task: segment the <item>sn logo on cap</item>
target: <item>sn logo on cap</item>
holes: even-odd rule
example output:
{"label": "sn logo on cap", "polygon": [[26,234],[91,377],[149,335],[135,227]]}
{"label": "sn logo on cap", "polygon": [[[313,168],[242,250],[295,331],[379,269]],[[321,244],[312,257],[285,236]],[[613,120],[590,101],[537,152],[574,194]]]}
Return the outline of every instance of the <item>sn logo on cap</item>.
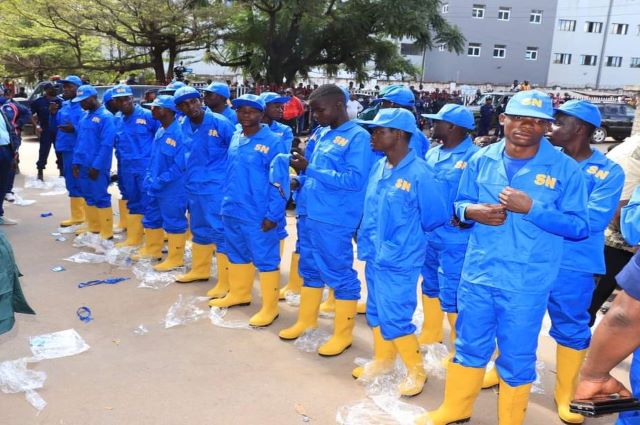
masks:
{"label": "sn logo on cap", "polygon": [[520,103],[525,106],[532,106],[540,108],[542,108],[543,102],[542,104],[542,100],[531,97],[527,97],[529,98],[523,98]]}

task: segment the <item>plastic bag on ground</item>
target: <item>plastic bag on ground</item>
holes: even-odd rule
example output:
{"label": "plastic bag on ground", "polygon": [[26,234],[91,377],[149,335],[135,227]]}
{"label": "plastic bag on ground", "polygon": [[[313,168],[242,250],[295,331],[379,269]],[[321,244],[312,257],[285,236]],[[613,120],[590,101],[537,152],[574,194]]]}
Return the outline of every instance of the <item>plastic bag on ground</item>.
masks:
{"label": "plastic bag on ground", "polygon": [[444,365],[444,359],[448,357],[449,353],[447,346],[441,343],[434,343],[421,346],[421,350],[423,353],[423,358],[425,370],[427,372],[427,376],[432,377],[436,377],[444,380],[446,372]]}
{"label": "plastic bag on ground", "polygon": [[142,324],[139,324],[133,331],[133,333],[137,335],[144,335],[148,333],[149,332],[147,328]]}
{"label": "plastic bag on ground", "polygon": [[73,244],[74,247],[79,248],[87,247],[93,249],[96,253],[101,254],[107,253],[109,251],[114,248],[114,242],[111,240],[106,240],[101,238],[99,234],[95,234],[88,232],[79,235],[74,239]]}
{"label": "plastic bag on ground", "polygon": [[59,227],[57,228],[57,232],[61,234],[70,234],[75,233],[77,229],[78,229],[83,225],[81,224],[77,225],[74,225],[66,227]]}
{"label": "plastic bag on ground", "polygon": [[177,300],[169,309],[165,317],[164,322],[165,328],[169,328],[194,322],[207,315],[207,311],[197,305],[209,300],[209,297],[186,296],[186,297],[179,293]]}
{"label": "plastic bag on ground", "polygon": [[398,398],[387,395],[377,395],[339,408],[336,415],[336,424],[341,425],[414,425],[416,417],[425,413],[425,409],[418,406],[402,402]]}
{"label": "plastic bag on ground", "polygon": [[94,263],[92,264],[103,263],[107,261],[105,255],[85,252],[80,252],[64,259],[64,260],[76,263],[83,264]]}
{"label": "plastic bag on ground", "polygon": [[63,177],[48,177],[46,181],[39,180],[34,176],[25,176],[24,184],[24,188],[27,189],[27,188],[45,190],[55,190],[57,191],[62,190],[66,191],[65,181]]}
{"label": "plastic bag on ground", "polygon": [[90,347],[74,329],[67,329],[67,330],[36,336],[30,338],[30,347],[32,352],[36,359],[51,359],[76,355],[88,350]]}
{"label": "plastic bag on ground", "polygon": [[297,294],[291,291],[287,291],[285,294],[285,302],[290,306],[294,307],[298,307],[300,304],[300,295],[298,292]]}
{"label": "plastic bag on ground", "polygon": [[254,329],[246,321],[236,320],[225,320],[224,318],[228,311],[228,308],[211,307],[209,313],[209,317],[213,325],[224,328],[241,329]]}
{"label": "plastic bag on ground", "polygon": [[159,290],[166,287],[175,282],[175,279],[180,275],[185,273],[185,268],[183,267],[167,272],[158,272],[153,269],[153,263],[149,260],[140,260],[133,266],[132,271],[134,275],[139,282],[138,288],[146,288]]}
{"label": "plastic bag on ground", "polygon": [[300,337],[296,339],[293,345],[300,350],[308,353],[317,352],[319,347],[330,339],[331,335],[327,332],[319,328],[314,329],[310,329],[304,332]]}
{"label": "plastic bag on ground", "polygon": [[19,195],[14,193],[14,200],[13,205],[20,206],[28,206],[33,204],[37,202],[34,200],[30,200],[24,199]]}
{"label": "plastic bag on ground", "polygon": [[[536,380],[532,383],[532,387],[531,392],[538,394],[545,394],[544,386],[542,381],[542,377],[544,373],[545,369],[545,363],[541,360],[536,360]],[[486,369],[487,371],[496,366],[494,361],[490,361],[487,365]]]}
{"label": "plastic bag on ground", "polygon": [[5,361],[0,363],[0,390],[5,393],[14,393],[25,392],[26,400],[35,408],[40,411],[46,406],[46,402],[35,390],[43,387],[45,381],[48,375],[43,371],[38,371],[27,368],[27,363],[37,361],[37,359],[23,358],[15,360]]}

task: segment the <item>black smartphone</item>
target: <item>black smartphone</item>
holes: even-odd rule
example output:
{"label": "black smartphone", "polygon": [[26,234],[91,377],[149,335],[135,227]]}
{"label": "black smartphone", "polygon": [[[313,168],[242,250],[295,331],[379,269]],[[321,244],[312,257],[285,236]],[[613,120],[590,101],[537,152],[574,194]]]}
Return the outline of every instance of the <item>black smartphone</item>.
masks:
{"label": "black smartphone", "polygon": [[610,395],[608,396],[595,396],[589,399],[585,399],[573,400],[570,404],[570,411],[585,416],[593,417],[607,414],[611,414],[625,411],[636,410],[640,410],[640,403],[637,398],[631,397],[625,397],[617,395]]}

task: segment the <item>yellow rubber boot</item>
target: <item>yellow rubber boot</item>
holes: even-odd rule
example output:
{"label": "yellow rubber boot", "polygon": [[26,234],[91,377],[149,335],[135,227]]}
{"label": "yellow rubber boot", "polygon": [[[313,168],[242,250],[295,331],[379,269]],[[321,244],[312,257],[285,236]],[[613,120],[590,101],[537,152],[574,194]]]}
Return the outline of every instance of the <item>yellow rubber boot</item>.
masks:
{"label": "yellow rubber boot", "polygon": [[100,237],[105,240],[109,240],[113,238],[113,214],[111,206],[104,208],[96,208],[99,222],[100,230]]}
{"label": "yellow rubber boot", "polygon": [[380,327],[372,327],[373,339],[373,346],[374,354],[373,361],[365,366],[360,366],[353,369],[352,376],[356,379],[360,378],[366,371],[367,377],[374,377],[386,373],[392,369],[393,367],[396,355],[396,348],[393,341],[388,341],[384,339],[381,333]]}
{"label": "yellow rubber boot", "polygon": [[207,281],[210,277],[211,264],[215,247],[215,244],[202,245],[194,242],[192,245],[192,267],[190,271],[184,275],[180,276],[176,279],[176,282],[181,283],[188,283],[200,281]]}
{"label": "yellow rubber boot", "polygon": [[326,343],[319,347],[318,354],[326,357],[337,356],[343,352],[351,346],[353,339],[353,330],[355,326],[355,319],[357,312],[357,300],[335,300],[335,307],[334,332],[332,337]]}
{"label": "yellow rubber boot", "polygon": [[574,396],[580,369],[585,357],[587,350],[576,350],[557,344],[556,363],[557,373],[556,377],[555,398],[559,417],[563,422],[571,424],[580,424],[584,422],[584,416],[570,412],[569,407],[570,403]]}
{"label": "yellow rubber boot", "polygon": [[80,233],[90,232],[95,234],[100,233],[100,223],[98,213],[98,209],[95,207],[87,205],[84,206],[85,216],[85,220],[86,226],[81,227],[74,232],[77,234],[82,234]]}
{"label": "yellow rubber boot", "polygon": [[298,270],[299,262],[299,253],[292,252],[291,261],[289,272],[289,281],[284,287],[280,289],[279,296],[280,301],[284,299],[287,292],[291,292],[295,294],[299,294],[301,290],[302,286],[302,279],[300,275]]}
{"label": "yellow rubber boot", "polygon": [[407,369],[407,376],[399,386],[400,395],[412,397],[421,393],[428,376],[424,368],[424,364],[419,345],[418,340],[414,333],[394,339],[393,343],[396,349],[404,363]]}
{"label": "yellow rubber boot", "polygon": [[492,388],[499,385],[500,380],[495,363],[490,369],[486,371],[483,378],[482,389],[487,389]]}
{"label": "yellow rubber boot", "polygon": [[528,404],[529,396],[532,384],[528,384],[514,387],[512,387],[500,379],[498,402],[498,425],[521,425],[524,421]]}
{"label": "yellow rubber boot", "polygon": [[424,345],[436,343],[441,343],[443,340],[443,325],[444,313],[442,312],[440,302],[438,297],[429,297],[425,295],[422,295],[422,301],[424,318],[421,332],[418,338],[420,345]]}
{"label": "yellow rubber boot", "polygon": [[314,288],[302,286],[301,291],[300,304],[297,321],[294,325],[279,332],[279,337],[284,340],[292,340],[297,338],[307,330],[317,328],[318,314],[323,292],[323,288]]}
{"label": "yellow rubber boot", "polygon": [[127,201],[123,199],[118,200],[119,221],[114,231],[116,233],[121,233],[128,230],[128,222],[129,212],[127,206]]}
{"label": "yellow rubber boot", "polygon": [[83,197],[69,197],[70,205],[70,218],[61,222],[59,227],[68,227],[79,224],[83,223],[85,218],[84,209],[85,203]]}
{"label": "yellow rubber boot", "polygon": [[144,229],[142,223],[143,215],[139,214],[130,214],[127,219],[127,236],[125,241],[116,244],[116,247],[128,247],[141,245],[143,241]]}
{"label": "yellow rubber boot", "polygon": [[249,325],[256,327],[264,327],[270,325],[279,315],[278,303],[279,289],[280,273],[279,269],[274,271],[266,272],[260,272],[259,275],[260,284],[262,295],[262,306],[259,312],[250,318]]}
{"label": "yellow rubber boot", "polygon": [[208,291],[206,295],[212,299],[223,298],[229,291],[229,261],[227,255],[217,251],[216,255],[218,275],[218,279],[216,285]]}
{"label": "yellow rubber boot", "polygon": [[214,299],[209,302],[209,306],[214,307],[226,308],[234,306],[242,306],[249,305],[252,300],[252,290],[255,273],[255,269],[252,263],[240,264],[229,263],[229,292],[222,298]]}
{"label": "yellow rubber boot", "polygon": [[137,261],[141,259],[147,259],[158,260],[162,258],[162,250],[164,243],[164,231],[162,228],[156,229],[144,228],[144,244],[137,254],[131,256],[131,260]]}
{"label": "yellow rubber boot", "polygon": [[166,259],[152,268],[157,271],[169,271],[184,265],[185,233],[175,234],[170,233],[168,243],[168,254]]}
{"label": "yellow rubber boot", "polygon": [[319,311],[323,313],[334,313],[335,311],[335,297],[334,290],[330,288],[329,290],[327,299],[323,302],[320,305]]}
{"label": "yellow rubber boot", "polygon": [[466,367],[452,361],[448,367],[446,376],[444,398],[443,402],[436,410],[420,416],[415,421],[415,425],[446,425],[454,423],[463,423],[468,421],[471,417],[475,401],[480,391],[484,372],[484,368],[476,368]]}
{"label": "yellow rubber boot", "polygon": [[456,313],[446,313],[447,317],[450,327],[449,344],[450,346],[449,350],[449,354],[443,359],[443,366],[446,368],[455,355],[455,345],[456,335],[455,326],[458,314]]}

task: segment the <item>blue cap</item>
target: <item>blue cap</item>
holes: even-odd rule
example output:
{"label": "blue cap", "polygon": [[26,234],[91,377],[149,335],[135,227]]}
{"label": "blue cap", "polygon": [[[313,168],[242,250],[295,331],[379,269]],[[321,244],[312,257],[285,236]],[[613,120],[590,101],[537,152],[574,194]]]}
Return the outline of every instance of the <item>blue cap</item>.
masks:
{"label": "blue cap", "polygon": [[345,96],[345,106],[350,100],[351,93],[349,91],[348,87],[342,86],[338,86],[343,92]]}
{"label": "blue cap", "polygon": [[176,105],[182,102],[192,98],[200,98],[201,96],[199,91],[193,87],[189,86],[185,86],[176,90],[174,94],[174,101]]}
{"label": "blue cap", "polygon": [[599,110],[595,105],[588,101],[582,100],[569,100],[556,109],[555,108],[555,113],[561,112],[573,116],[594,126],[597,128],[601,126],[601,114]]}
{"label": "blue cap", "polygon": [[158,91],[159,94],[163,94],[166,95],[171,94],[172,96],[174,92],[178,89],[186,86],[186,84],[180,81],[172,81],[172,82],[168,84],[165,88]]}
{"label": "blue cap", "polygon": [[97,92],[95,88],[91,85],[82,85],[77,89],[76,96],[72,101],[73,102],[79,102],[89,98],[89,97],[93,96],[97,96]]}
{"label": "blue cap", "polygon": [[177,112],[176,106],[175,104],[174,97],[169,95],[158,95],[154,100],[154,101],[150,103],[146,103],[145,105],[153,107],[159,107],[172,110],[172,111]]}
{"label": "blue cap", "polygon": [[554,120],[553,116],[554,112],[550,96],[543,92],[536,90],[527,90],[516,93],[508,102],[505,110],[505,114],[539,118],[550,120]]}
{"label": "blue cap", "polygon": [[379,110],[379,111],[373,120],[356,120],[356,122],[372,127],[382,127],[402,130],[408,133],[413,133],[416,129],[416,121],[414,115],[408,110],[400,108],[387,108]]}
{"label": "blue cap", "polygon": [[437,114],[422,114],[422,116],[434,120],[445,121],[455,125],[461,127],[471,130],[475,129],[475,123],[473,115],[469,109],[461,105],[455,104],[445,104],[439,111]]}
{"label": "blue cap", "polygon": [[108,88],[104,93],[102,98],[102,102],[105,104],[112,100],[113,94],[113,88]]}
{"label": "blue cap", "polygon": [[80,86],[82,85],[82,81],[79,76],[73,75],[69,75],[64,79],[59,81],[61,85],[62,84],[67,83],[73,84],[79,87]]}
{"label": "blue cap", "polygon": [[[111,96],[112,98],[123,97],[133,97],[133,92],[130,86],[129,86],[125,84],[120,84],[118,85],[117,85],[111,89]],[[105,95],[106,97],[106,93],[105,91]],[[104,96],[103,99],[104,101]]]}
{"label": "blue cap", "polygon": [[245,94],[233,100],[232,99],[232,104],[235,109],[237,109],[244,106],[248,106],[259,110],[263,112],[266,106],[264,100],[259,96],[252,94]]}
{"label": "blue cap", "polygon": [[204,91],[220,95],[226,98],[230,98],[230,90],[228,85],[224,83],[214,82],[213,81],[210,85],[203,89],[203,91]]}
{"label": "blue cap", "polygon": [[264,100],[265,104],[274,103],[287,103],[290,99],[290,97],[286,96],[281,96],[278,94],[274,92],[264,92],[259,96]]}
{"label": "blue cap", "polygon": [[408,88],[402,85],[392,85],[382,90],[380,94],[380,98],[377,99],[372,103],[376,104],[384,100],[395,103],[395,104],[406,107],[413,107],[415,104],[415,96],[412,91]]}

